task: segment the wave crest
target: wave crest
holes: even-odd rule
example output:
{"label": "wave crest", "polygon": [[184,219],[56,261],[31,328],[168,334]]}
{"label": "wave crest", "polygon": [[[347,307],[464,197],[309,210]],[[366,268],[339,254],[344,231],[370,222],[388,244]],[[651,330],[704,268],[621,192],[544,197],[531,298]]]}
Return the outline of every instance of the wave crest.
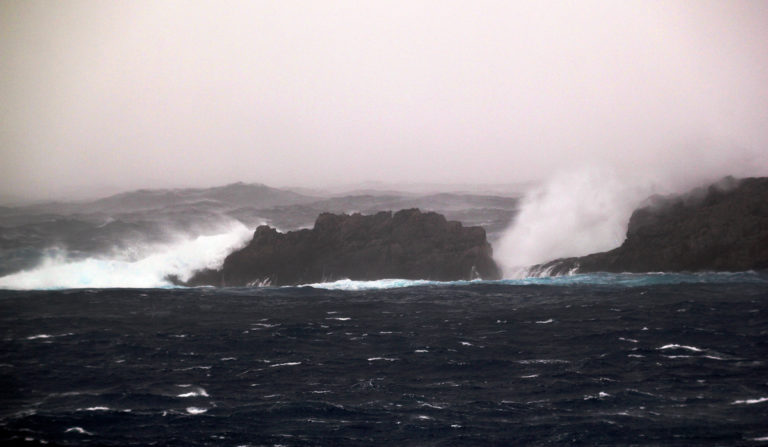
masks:
{"label": "wave crest", "polygon": [[[173,274],[184,280],[188,279],[195,270],[219,267],[230,252],[246,243],[251,235],[251,231],[239,221],[233,221],[212,234],[181,237],[173,242],[142,247],[137,251],[135,246],[125,251],[102,256],[96,256],[78,260],[71,259],[65,250],[57,250],[45,257],[37,267],[5,276],[0,278],[0,288],[25,290],[30,289],[103,288],[150,288],[171,286],[166,277]],[[143,254],[137,257],[137,252]]]}

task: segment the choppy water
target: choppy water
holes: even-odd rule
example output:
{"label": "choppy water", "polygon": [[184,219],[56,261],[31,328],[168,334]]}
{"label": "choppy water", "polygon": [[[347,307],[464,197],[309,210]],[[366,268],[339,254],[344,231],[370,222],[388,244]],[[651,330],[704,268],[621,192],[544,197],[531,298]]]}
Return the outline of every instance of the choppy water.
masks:
{"label": "choppy water", "polygon": [[756,445],[768,443],[768,286],[765,276],[753,274],[683,282],[652,276],[582,278],[554,284],[490,283],[428,284],[397,288],[370,288],[344,283],[324,288],[205,289],[96,289],[49,291],[0,291],[0,442],[27,445],[246,445],[257,446],[366,445],[471,446],[494,445]]}

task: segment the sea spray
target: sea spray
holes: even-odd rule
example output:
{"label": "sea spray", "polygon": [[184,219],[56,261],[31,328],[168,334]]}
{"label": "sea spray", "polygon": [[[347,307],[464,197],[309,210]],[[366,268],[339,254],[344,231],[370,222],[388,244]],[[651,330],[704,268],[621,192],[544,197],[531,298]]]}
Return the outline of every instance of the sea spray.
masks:
{"label": "sea spray", "polygon": [[239,221],[232,221],[211,234],[181,236],[171,242],[121,251],[116,250],[108,255],[97,256],[76,260],[69,258],[65,250],[56,250],[44,258],[38,266],[32,269],[0,277],[0,288],[13,289],[44,289],[106,287],[127,287],[131,288],[166,287],[171,284],[165,279],[169,275],[176,275],[183,280],[188,278],[195,270],[218,267],[230,252],[244,245],[251,237],[251,230]]}
{"label": "sea spray", "polygon": [[560,173],[542,186],[529,192],[523,200],[520,213],[501,239],[494,257],[503,266],[505,278],[517,278],[527,276],[529,266],[562,257],[579,256],[611,249],[621,244],[624,238],[629,218],[636,207],[649,193],[651,189],[620,180],[614,171],[606,168],[591,166],[584,168]]}

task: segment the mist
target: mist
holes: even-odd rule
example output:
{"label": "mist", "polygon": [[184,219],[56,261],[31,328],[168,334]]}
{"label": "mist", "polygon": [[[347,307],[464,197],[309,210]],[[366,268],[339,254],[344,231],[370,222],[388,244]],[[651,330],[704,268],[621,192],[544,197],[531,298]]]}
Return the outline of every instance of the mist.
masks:
{"label": "mist", "polygon": [[275,186],[321,187],[359,182],[462,184],[541,182],[575,166],[598,165],[633,183],[649,177],[684,183],[706,171],[724,175],[766,170],[768,148],[768,5],[762,2],[733,1],[439,2],[187,2],[5,1],[0,6],[0,199],[68,199],[140,188],[218,185],[235,181],[260,182]]}

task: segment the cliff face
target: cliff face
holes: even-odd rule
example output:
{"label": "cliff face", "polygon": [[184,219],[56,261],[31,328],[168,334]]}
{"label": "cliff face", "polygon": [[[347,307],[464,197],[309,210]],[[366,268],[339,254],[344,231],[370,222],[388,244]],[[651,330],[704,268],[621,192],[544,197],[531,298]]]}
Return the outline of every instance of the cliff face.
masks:
{"label": "cliff face", "polygon": [[473,279],[479,277],[485,279],[498,279],[501,273],[492,258],[492,250],[481,227],[463,227],[461,223],[447,220],[440,214],[410,209],[395,213],[383,212],[368,216],[357,214],[349,215],[321,214],[317,219],[313,229],[281,233],[267,226],[258,227],[250,244],[227,257],[221,270],[205,270],[194,275],[186,284],[191,285],[239,286],[264,284],[277,285],[292,285],[344,279],[369,280],[388,278],[446,280]]}
{"label": "cliff face", "polygon": [[739,271],[768,268],[768,178],[750,178],[739,181],[729,179],[705,189],[696,190],[683,197],[651,200],[651,205],[637,210],[631,216],[625,241],[621,246],[611,251],[575,258],[559,259],[536,267],[535,270],[546,271],[552,274],[561,274],[575,270],[581,272],[721,271]]}

